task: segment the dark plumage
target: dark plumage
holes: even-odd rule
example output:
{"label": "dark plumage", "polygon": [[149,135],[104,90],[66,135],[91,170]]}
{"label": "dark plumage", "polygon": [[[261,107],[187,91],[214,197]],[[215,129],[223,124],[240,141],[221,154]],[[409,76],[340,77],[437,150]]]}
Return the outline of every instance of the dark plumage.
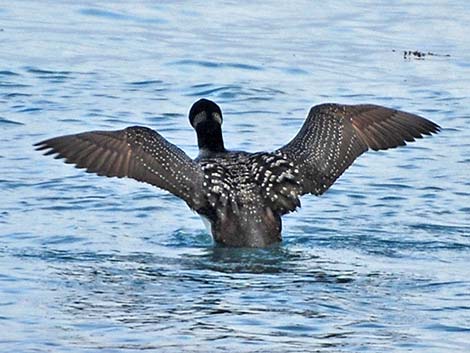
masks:
{"label": "dark plumage", "polygon": [[160,187],[183,199],[190,208],[209,220],[213,237],[219,243],[232,246],[262,247],[281,241],[281,216],[300,207],[299,197],[309,193],[320,195],[325,192],[356,158],[369,149],[382,150],[403,145],[423,136],[438,132],[440,127],[434,123],[416,115],[375,105],[356,105],[322,104],[313,107],[299,133],[286,145],[273,152],[251,153],[225,150],[222,135],[222,112],[214,102],[202,98],[191,107],[189,119],[198,136],[199,156],[193,160],[180,149],[149,128],[136,126],[116,131],[93,131],[53,138],[36,144],[38,150],[48,150],[45,154],[57,154],[56,158],[65,158],[65,163],[71,163],[90,172],[111,177],[128,177]]}

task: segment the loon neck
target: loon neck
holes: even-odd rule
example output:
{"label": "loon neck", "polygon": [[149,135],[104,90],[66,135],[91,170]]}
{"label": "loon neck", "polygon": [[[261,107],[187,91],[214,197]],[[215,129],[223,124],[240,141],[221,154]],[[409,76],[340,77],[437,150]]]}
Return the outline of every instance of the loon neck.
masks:
{"label": "loon neck", "polygon": [[199,150],[205,154],[210,153],[217,153],[226,152],[224,145],[222,133],[221,126],[217,124],[213,124],[209,125],[203,124],[203,126],[199,126],[196,130],[197,134],[198,144]]}

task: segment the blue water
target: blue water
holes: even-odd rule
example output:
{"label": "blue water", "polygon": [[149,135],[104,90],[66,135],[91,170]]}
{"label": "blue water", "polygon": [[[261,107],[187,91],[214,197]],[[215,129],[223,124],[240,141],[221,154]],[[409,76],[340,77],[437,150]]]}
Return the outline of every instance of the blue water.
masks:
{"label": "blue water", "polygon": [[[208,2],[44,1],[0,1],[0,352],[9,352],[301,352],[470,352],[470,49],[470,4],[465,0],[430,3],[426,1],[291,2]],[[262,250],[215,248],[199,219],[180,200],[160,190],[129,180],[106,179],[87,174],[33,150],[32,143],[57,135],[93,129],[117,129],[133,124],[150,126],[194,157],[197,153],[195,136],[186,118],[190,105],[201,96],[215,100],[223,108],[226,145],[234,149],[273,150],[296,134],[311,106],[322,102],[376,103],[420,114],[444,126],[441,133],[401,149],[363,155],[323,197],[304,196],[302,210],[284,218],[284,241],[281,247]],[[403,58],[405,49],[439,54]]]}

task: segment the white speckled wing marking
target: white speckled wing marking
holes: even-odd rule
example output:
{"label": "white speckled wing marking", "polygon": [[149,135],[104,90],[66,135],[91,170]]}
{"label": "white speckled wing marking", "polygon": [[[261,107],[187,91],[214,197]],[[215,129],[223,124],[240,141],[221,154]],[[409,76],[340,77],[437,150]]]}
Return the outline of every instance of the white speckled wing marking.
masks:
{"label": "white speckled wing marking", "polygon": [[201,167],[204,173],[203,188],[208,205],[220,212],[224,212],[228,207],[235,213],[239,213],[239,208],[244,207],[248,214],[255,215],[261,203],[261,197],[257,189],[257,185],[252,182],[252,178],[248,155],[244,153],[240,153],[227,156],[224,158],[210,158],[201,161]]}
{"label": "white speckled wing marking", "polygon": [[86,168],[86,171],[110,177],[128,177],[160,187],[185,200],[191,208],[196,209],[200,206],[200,190],[203,177],[202,172],[198,165],[192,160],[180,149],[166,140],[155,131],[145,127],[133,126],[123,130],[111,131],[93,131],[58,137],[43,141],[36,144],[38,150],[50,149],[46,154],[57,154],[56,158],[65,158],[66,163],[75,164],[77,168]]}
{"label": "white speckled wing marking", "polygon": [[278,214],[284,214],[292,211],[300,206],[299,196],[301,189],[298,179],[299,170],[295,167],[294,163],[281,154],[268,153],[262,152],[253,154],[238,152],[221,158],[205,159],[201,161],[201,167],[204,173],[203,187],[207,204],[221,214],[229,209],[235,213],[244,212],[254,219],[261,222],[260,211],[267,207]]}
{"label": "white speckled wing marking", "polygon": [[355,105],[323,104],[313,107],[301,129],[294,139],[277,151],[288,156],[300,171],[302,194],[311,193],[319,195],[325,192],[348,167],[352,164],[355,159],[370,148],[374,150],[382,150],[397,147],[422,137],[439,131],[439,126],[424,118],[408,113],[375,105]]}
{"label": "white speckled wing marking", "polygon": [[250,159],[250,163],[255,182],[259,187],[264,198],[264,203],[268,205],[275,212],[282,215],[295,210],[300,204],[299,196],[302,189],[299,180],[299,175],[300,171],[291,159],[282,153],[261,153],[253,154]]}

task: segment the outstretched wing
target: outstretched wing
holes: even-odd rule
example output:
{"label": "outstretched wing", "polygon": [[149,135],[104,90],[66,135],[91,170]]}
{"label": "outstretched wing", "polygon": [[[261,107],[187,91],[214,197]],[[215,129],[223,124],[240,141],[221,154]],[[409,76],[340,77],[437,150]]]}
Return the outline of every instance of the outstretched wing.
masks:
{"label": "outstretched wing", "polygon": [[355,159],[370,148],[376,151],[402,146],[419,138],[432,133],[436,133],[441,129],[438,125],[426,119],[416,115],[375,105],[356,105],[322,104],[313,107],[299,133],[288,144],[276,151],[285,155],[292,161],[300,171],[302,194],[309,193],[319,195],[325,192],[348,167],[352,164]]}
{"label": "outstretched wing", "polygon": [[192,160],[180,149],[168,141],[155,131],[145,127],[133,126],[123,130],[111,131],[93,131],[53,138],[35,144],[38,150],[48,150],[45,155],[57,154],[56,158],[65,158],[65,162],[73,164],[78,168],[84,168],[89,172],[104,176],[121,178],[128,177],[162,188],[183,199],[193,209],[198,208],[201,198],[199,192],[202,181],[202,172],[196,163]]}

